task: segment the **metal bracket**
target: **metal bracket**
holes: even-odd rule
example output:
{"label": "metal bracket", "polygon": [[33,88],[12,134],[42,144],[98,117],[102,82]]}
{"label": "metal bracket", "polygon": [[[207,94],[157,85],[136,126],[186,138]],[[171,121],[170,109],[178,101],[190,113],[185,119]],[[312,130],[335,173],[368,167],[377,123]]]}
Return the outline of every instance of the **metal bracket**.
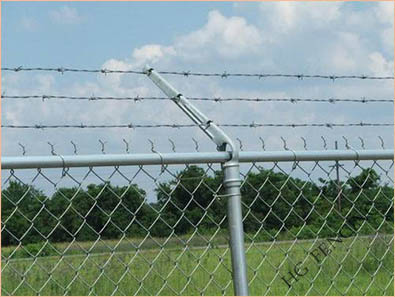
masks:
{"label": "metal bracket", "polygon": [[226,145],[230,145],[232,152],[232,160],[238,159],[238,150],[228,135],[211,120],[194,106],[188,99],[169,84],[161,75],[148,65],[146,65],[143,70],[144,73],[182,110],[194,123],[198,125],[201,129],[217,146],[218,151],[226,151]]}

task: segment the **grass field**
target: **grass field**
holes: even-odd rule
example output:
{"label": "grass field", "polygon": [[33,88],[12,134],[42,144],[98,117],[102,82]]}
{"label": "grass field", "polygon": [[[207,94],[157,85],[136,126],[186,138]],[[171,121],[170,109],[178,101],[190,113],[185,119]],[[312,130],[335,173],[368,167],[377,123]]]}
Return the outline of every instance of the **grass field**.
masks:
{"label": "grass field", "polygon": [[[192,242],[188,249],[176,242],[167,243],[171,248],[157,249],[158,245],[150,241],[146,242],[139,251],[133,251],[132,246],[138,242],[125,242],[121,251],[119,245],[115,252],[105,252],[110,247],[115,247],[117,241],[100,242],[90,252],[89,257],[83,250],[93,246],[92,242],[73,244],[69,249],[69,255],[44,257],[11,259],[2,261],[2,295],[90,295],[233,295],[233,285],[231,281],[231,272],[230,251],[224,244],[225,238],[219,237],[214,247],[200,246],[202,242]],[[343,239],[342,242],[332,242],[331,247],[325,239],[291,242],[246,243],[250,295],[394,295],[393,275],[394,267],[394,260],[392,235],[375,237],[371,236]],[[295,273],[295,264],[301,261],[298,272],[305,276],[299,276],[297,281],[292,282],[291,289],[280,277],[290,278],[288,271]],[[329,256],[319,255],[320,265],[309,253],[313,252],[318,255],[318,247],[323,241],[332,251]],[[10,253],[15,247],[2,248],[2,257]],[[63,243],[54,245],[59,249],[65,248],[70,244]]]}

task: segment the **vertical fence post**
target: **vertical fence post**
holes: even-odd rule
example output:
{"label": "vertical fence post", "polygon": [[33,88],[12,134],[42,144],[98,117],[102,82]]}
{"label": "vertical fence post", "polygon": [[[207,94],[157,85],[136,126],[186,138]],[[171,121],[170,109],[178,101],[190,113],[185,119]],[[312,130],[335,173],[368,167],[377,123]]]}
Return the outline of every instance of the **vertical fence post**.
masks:
{"label": "vertical fence post", "polygon": [[227,211],[230,240],[230,245],[232,261],[233,283],[235,295],[240,296],[248,296],[248,285],[246,263],[244,245],[244,233],[242,221],[241,194],[240,189],[241,183],[239,165],[238,160],[231,160],[226,162],[222,165],[224,176],[223,183],[227,198]]}
{"label": "vertical fence post", "polygon": [[[338,207],[340,213],[341,211],[341,199],[342,191],[340,183],[339,170],[339,162],[336,160],[335,164],[336,168],[336,179],[337,187],[339,192],[338,193]],[[335,141],[335,149],[338,150],[338,143],[339,142]]]}
{"label": "vertical fence post", "polygon": [[222,164],[224,176],[223,182],[227,200],[227,210],[230,239],[230,244],[234,290],[234,294],[238,296],[248,296],[248,290],[247,270],[244,245],[244,236],[241,205],[241,194],[240,189],[241,183],[239,165],[239,152],[230,137],[211,120],[186,99],[184,96],[175,89],[152,68],[147,65],[143,70],[152,81],[208,136],[217,146],[217,150],[225,151],[228,144],[232,150],[230,153],[231,159]]}

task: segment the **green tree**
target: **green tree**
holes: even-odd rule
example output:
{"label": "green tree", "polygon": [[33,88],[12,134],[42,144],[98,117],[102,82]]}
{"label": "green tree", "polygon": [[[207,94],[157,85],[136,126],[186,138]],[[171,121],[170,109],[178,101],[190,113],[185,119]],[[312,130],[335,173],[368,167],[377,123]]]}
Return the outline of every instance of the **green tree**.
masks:
{"label": "green tree", "polygon": [[179,234],[187,233],[199,226],[201,231],[208,230],[219,226],[225,223],[223,219],[225,217],[226,209],[225,204],[227,199],[221,199],[215,195],[222,195],[221,191],[217,192],[222,180],[222,175],[217,171],[214,177],[208,176],[206,172],[201,168],[196,166],[188,166],[186,169],[178,173],[174,180],[166,183],[161,183],[156,189],[158,202],[156,207],[164,211],[162,217],[166,224],[164,235],[174,229]]}
{"label": "green tree", "polygon": [[2,191],[2,205],[1,209],[2,221],[2,246],[19,244],[21,242],[24,244],[42,241],[44,240],[43,234],[45,226],[45,222],[41,219],[47,214],[44,206],[47,199],[43,192],[31,186],[23,184],[17,181],[10,181],[7,188]]}
{"label": "green tree", "polygon": [[283,228],[288,229],[293,226],[299,226],[312,220],[310,213],[313,205],[312,201],[317,188],[313,183],[290,177],[282,173],[277,173],[271,170],[266,170],[262,169],[257,173],[250,172],[243,183],[242,194],[242,199],[244,206],[244,217],[245,215],[244,225],[247,232],[258,230],[262,225],[265,230],[275,229],[278,230]]}
{"label": "green tree", "polygon": [[[108,183],[97,185],[88,185],[86,193],[88,197],[88,207],[84,208],[88,211],[82,216],[86,217],[86,224],[85,228],[89,228],[91,233],[96,239],[99,235],[103,238],[118,238],[124,234],[130,236],[137,236],[145,234],[150,222],[148,221],[150,208],[146,204],[146,193],[135,184],[128,186],[113,186]],[[79,201],[80,205],[83,202]]]}

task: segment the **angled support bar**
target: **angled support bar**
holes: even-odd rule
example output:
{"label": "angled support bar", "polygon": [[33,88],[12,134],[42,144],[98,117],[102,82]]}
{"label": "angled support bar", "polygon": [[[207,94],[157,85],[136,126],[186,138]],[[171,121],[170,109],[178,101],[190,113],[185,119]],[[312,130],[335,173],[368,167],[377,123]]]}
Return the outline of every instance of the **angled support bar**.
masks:
{"label": "angled support bar", "polygon": [[239,151],[229,136],[211,120],[200,111],[179,92],[174,88],[152,68],[147,65],[143,70],[146,75],[196,124],[200,127],[205,134],[217,145],[217,150],[221,151],[225,151],[228,144],[231,149],[231,159],[222,164],[224,175],[223,184],[228,198],[227,209],[230,238],[234,292],[238,296],[248,296],[248,291],[247,270],[246,265],[244,245],[244,235],[242,219],[241,200],[241,194],[240,189],[241,183],[239,165]]}
{"label": "angled support bar", "polygon": [[159,73],[152,68],[150,66],[146,65],[143,70],[147,75],[155,84],[159,88],[182,110],[193,122],[199,126],[202,130],[217,146],[217,150],[222,151],[226,151],[226,145],[230,146],[232,150],[232,157],[237,159],[238,155],[238,149],[230,138],[226,135],[224,131],[220,128],[211,120],[186,99],[184,95],[183,95],[174,88],[165,80],[161,77]]}

